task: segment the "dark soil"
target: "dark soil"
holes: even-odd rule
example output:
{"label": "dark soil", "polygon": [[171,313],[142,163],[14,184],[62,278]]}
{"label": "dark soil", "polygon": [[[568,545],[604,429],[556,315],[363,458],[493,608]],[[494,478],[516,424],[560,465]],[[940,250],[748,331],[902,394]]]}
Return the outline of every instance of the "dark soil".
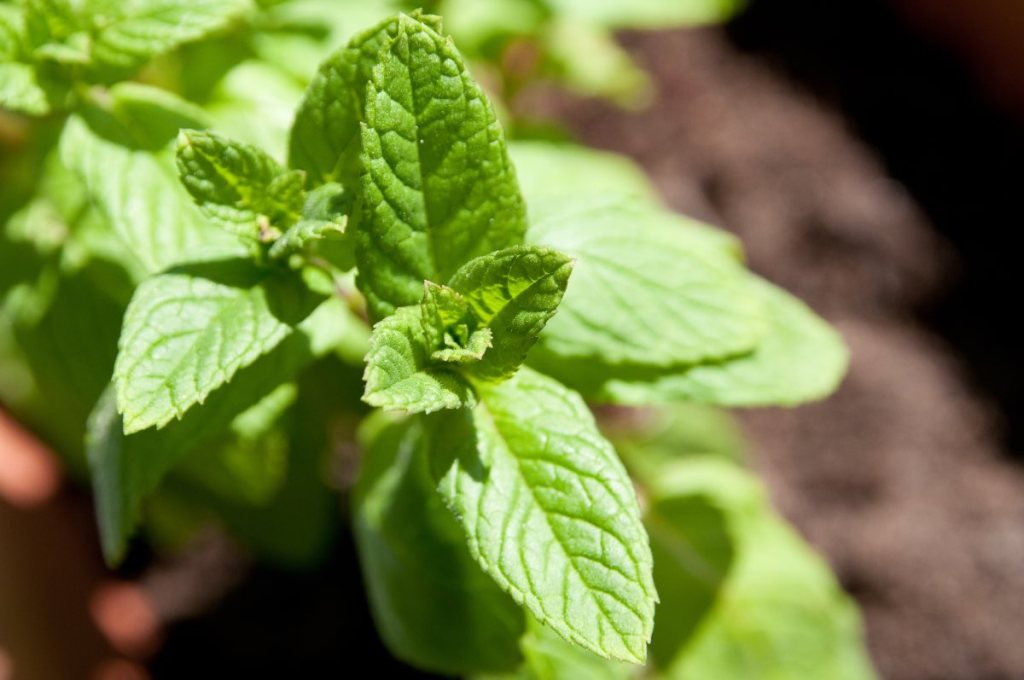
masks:
{"label": "dark soil", "polygon": [[1016,251],[1002,209],[1020,204],[1009,186],[1020,174],[1006,174],[1009,158],[1022,158],[1021,132],[990,108],[940,49],[927,45],[870,1],[838,11],[834,2],[761,2],[729,32],[691,31],[627,37],[630,50],[656,76],[661,95],[653,109],[631,115],[588,103],[562,101],[553,111],[572,120],[584,142],[632,155],[650,171],[671,206],[731,229],[743,238],[752,268],[798,294],[839,326],[853,352],[850,375],[837,395],[826,402],[794,411],[772,410],[743,414],[754,456],[779,508],[826,555],[864,610],[870,649],[879,670],[886,678],[1024,678],[1024,487],[1024,471],[1009,452],[1019,446],[1021,371],[1013,356],[1021,345],[1021,329],[1007,318]]}

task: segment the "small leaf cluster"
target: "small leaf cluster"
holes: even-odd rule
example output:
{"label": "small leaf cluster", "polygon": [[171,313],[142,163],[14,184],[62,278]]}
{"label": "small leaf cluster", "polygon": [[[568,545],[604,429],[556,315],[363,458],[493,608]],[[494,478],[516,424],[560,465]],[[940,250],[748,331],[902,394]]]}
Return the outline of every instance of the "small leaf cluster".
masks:
{"label": "small leaf cluster", "polygon": [[[358,442],[363,456],[350,498],[353,529],[376,627],[394,655],[419,667],[444,674],[549,677],[871,677],[860,645],[858,616],[825,567],[773,513],[756,483],[737,465],[735,430],[713,406],[794,405],[829,395],[844,374],[848,355],[839,336],[799,300],[747,271],[734,237],[666,210],[641,172],[623,158],[566,145],[508,140],[498,114],[450,36],[475,25],[481,34],[472,54],[485,55],[494,23],[462,21],[495,3],[533,13],[520,34],[694,20],[731,10],[733,2],[602,2],[434,3],[451,21],[418,11],[394,15],[388,2],[359,5],[378,20],[323,60],[302,89],[267,62],[296,36],[253,26],[249,47],[265,59],[229,67],[221,82],[193,103],[156,86],[120,81],[150,59],[224,29],[252,9],[232,2],[29,0],[0,7],[0,105],[28,113],[67,112],[33,198],[8,221],[0,254],[0,366],[28,366],[37,392],[62,397],[55,405],[24,400],[24,412],[43,421],[58,408],[72,424],[53,437],[72,451],[86,430],[83,465],[91,478],[105,557],[120,562],[144,518],[151,539],[173,544],[175,530],[203,507],[258,552],[288,562],[309,563],[333,531],[333,498],[322,478],[322,456],[339,427]],[[624,407],[643,407],[673,423],[638,434],[614,423]],[[256,15],[292,29],[301,23],[300,1],[265,4]],[[318,14],[355,17],[355,3],[309,1]],[[3,399],[18,391],[0,379]]]}

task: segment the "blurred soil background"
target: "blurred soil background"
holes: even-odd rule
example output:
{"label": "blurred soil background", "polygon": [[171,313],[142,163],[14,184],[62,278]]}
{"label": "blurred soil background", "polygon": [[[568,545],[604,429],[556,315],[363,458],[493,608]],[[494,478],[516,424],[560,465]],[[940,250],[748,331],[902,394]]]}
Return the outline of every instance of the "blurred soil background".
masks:
{"label": "blurred soil background", "polygon": [[[743,413],[753,464],[762,474],[778,507],[827,558],[863,608],[872,658],[885,678],[1024,678],[1024,468],[1024,371],[1016,356],[1024,342],[1014,303],[1024,136],[1024,4],[1010,0],[752,0],[750,10],[725,29],[624,35],[623,43],[653,75],[659,92],[653,107],[633,113],[548,93],[527,105],[563,120],[588,144],[629,154],[645,166],[672,207],[737,232],[744,242],[752,268],[799,295],[838,326],[852,349],[851,373],[836,397],[808,408]],[[340,536],[331,563],[315,574],[291,574],[246,564],[216,535],[174,564],[155,565],[142,547],[115,577],[101,570],[88,499],[69,485],[12,422],[0,418],[0,491],[0,527],[8,554],[0,556],[0,638],[43,661],[37,677],[139,680],[146,678],[344,676],[352,650],[386,676],[412,674],[388,657],[371,628],[349,536]],[[53,636],[74,641],[61,656],[46,653]],[[10,659],[0,646],[0,680],[9,680]],[[43,532],[54,539],[44,546],[29,538]]]}

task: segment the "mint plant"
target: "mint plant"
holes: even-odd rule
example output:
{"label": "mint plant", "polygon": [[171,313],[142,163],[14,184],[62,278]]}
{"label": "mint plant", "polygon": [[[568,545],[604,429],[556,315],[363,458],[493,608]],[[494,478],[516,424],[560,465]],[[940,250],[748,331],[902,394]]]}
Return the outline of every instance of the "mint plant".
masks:
{"label": "mint plant", "polygon": [[[531,677],[870,677],[855,610],[822,563],[772,511],[751,476],[736,462],[737,434],[716,406],[794,405],[828,395],[842,378],[848,357],[840,337],[800,301],[746,270],[736,238],[663,209],[641,172],[622,158],[570,146],[508,140],[495,109],[437,16],[417,11],[389,15],[326,58],[303,90],[288,133],[275,137],[272,113],[228,87],[192,103],[152,83],[122,81],[150,58],[240,24],[253,43],[269,49],[260,18],[297,10],[288,2],[236,9],[229,3],[41,3],[0,6],[7,61],[0,66],[0,102],[27,113],[65,113],[33,196],[4,229],[0,365],[22,380],[0,381],[0,397],[30,423],[46,422],[56,402],[69,425],[48,435],[92,481],[104,557],[119,564],[141,525],[155,545],[174,546],[212,517],[264,559],[295,566],[315,563],[337,525],[321,457],[339,438],[359,443],[360,470],[347,500],[369,599],[380,635],[398,658],[443,674]],[[225,82],[283,83],[264,60],[226,68]],[[531,3],[574,16],[605,4]],[[673,424],[660,430],[642,424],[651,416]]]}

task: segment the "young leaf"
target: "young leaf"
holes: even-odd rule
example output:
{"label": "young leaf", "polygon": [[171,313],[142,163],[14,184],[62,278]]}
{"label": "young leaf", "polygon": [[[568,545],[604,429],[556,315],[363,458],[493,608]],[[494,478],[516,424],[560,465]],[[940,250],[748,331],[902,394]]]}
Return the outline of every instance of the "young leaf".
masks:
{"label": "young leaf", "polygon": [[[289,142],[289,166],[306,171],[312,187],[327,182],[338,182],[353,187],[357,185],[362,171],[358,159],[360,148],[360,122],[364,120],[366,86],[371,77],[379,53],[399,32],[399,18],[392,17],[361,33],[322,63],[307,89],[295,117]],[[440,18],[413,12],[411,16],[440,32]]]}
{"label": "young leaf", "polygon": [[420,21],[401,14],[396,36],[384,49],[368,83],[360,159],[364,169],[361,198],[365,208],[356,229],[356,253],[359,266],[359,284],[375,317],[385,316],[395,308],[418,302],[423,280],[446,281],[469,259],[521,242],[525,231],[525,210],[500,126],[485,95],[473,80],[451,42]]}
{"label": "young leaf", "polygon": [[579,359],[611,365],[628,364],[657,367],[691,364],[748,352],[756,346],[765,329],[760,297],[750,288],[745,271],[723,245],[727,242],[706,228],[688,226],[685,220],[648,206],[614,197],[601,201],[591,196],[588,201],[540,212],[541,218],[530,226],[529,241],[550,246],[577,258],[573,276],[558,312],[541,335],[547,351],[561,359]]}
{"label": "young leaf", "polygon": [[656,595],[651,574],[652,560],[630,479],[609,444],[598,432],[590,412],[579,396],[552,380],[525,368],[507,382],[481,385],[479,406],[436,418],[431,440],[432,467],[440,479],[439,490],[464,527],[470,549],[485,571],[535,616],[569,640],[606,657],[642,663],[652,629]]}
{"label": "young leaf", "polygon": [[352,499],[354,532],[374,618],[383,639],[397,657],[420,668],[451,675],[509,670],[515,667],[521,657],[516,643],[525,625],[522,611],[480,568],[468,553],[460,526],[443,505],[428,470],[422,428],[416,419],[401,423],[368,422],[360,432],[364,455]]}
{"label": "young leaf", "polygon": [[776,405],[792,406],[826,397],[836,389],[846,371],[849,355],[841,336],[802,302],[788,293],[761,279],[751,276],[749,285],[761,297],[769,322],[767,333],[754,351],[735,358],[667,371],[625,366],[614,367],[594,363],[578,364],[538,353],[538,365],[597,400],[623,404],[642,405],[675,401],[693,401],[732,407],[750,407]]}
{"label": "young leaf", "polygon": [[90,418],[87,439],[87,452],[96,500],[96,510],[105,558],[109,564],[116,564],[123,555],[128,538],[140,522],[143,500],[154,492],[167,472],[192,452],[209,445],[212,439],[222,435],[238,417],[287,382],[294,380],[298,373],[315,358],[332,350],[348,331],[343,302],[332,298],[324,303],[273,349],[236,373],[230,382],[213,391],[201,408],[190,409],[181,420],[174,420],[161,430],[151,429],[126,435],[113,386],[97,404]]}
{"label": "young leaf", "polygon": [[492,347],[479,363],[473,364],[470,369],[476,375],[490,379],[504,379],[511,376],[523,362],[544,326],[556,311],[568,283],[573,262],[563,254],[545,248],[514,246],[473,259],[458,270],[448,285],[463,295],[479,324],[493,332]]}
{"label": "young leaf", "polygon": [[111,68],[121,72],[134,70],[152,58],[189,42],[198,40],[223,29],[242,16],[251,6],[248,0],[90,0],[88,17],[91,22],[92,44],[91,56],[98,68]]}
{"label": "young leaf", "polygon": [[492,345],[492,334],[489,328],[477,328],[477,320],[471,315],[469,307],[464,297],[449,287],[438,285],[428,281],[424,286],[424,295],[421,305],[422,310],[421,323],[428,348],[435,350],[430,354],[430,359],[437,362],[460,364],[468,364],[478,362]]}
{"label": "young leaf", "polygon": [[311,190],[306,197],[305,203],[303,207],[303,219],[312,221],[334,222],[343,227],[352,208],[352,196],[338,183],[326,183]]}
{"label": "young leaf", "polygon": [[459,346],[449,340],[450,346],[444,349],[434,351],[431,355],[432,360],[448,363],[461,364],[474,364],[482,359],[487,349],[493,346],[493,334],[489,328],[483,328],[472,332],[467,341],[465,347]]}
{"label": "young leaf", "polygon": [[339,238],[344,232],[345,222],[340,223],[324,221],[300,220],[290,228],[278,239],[274,242],[269,251],[270,258],[281,259],[295,253],[300,253],[308,250],[312,244],[326,239]]}
{"label": "young leaf", "polygon": [[428,413],[442,409],[456,409],[473,402],[472,390],[463,378],[451,371],[431,366],[429,361],[432,347],[424,329],[422,305],[401,308],[375,325],[370,340],[370,350],[366,357],[364,402],[389,410],[404,410],[411,413],[423,412]]}
{"label": "young leaf", "polygon": [[314,189],[307,194],[302,209],[302,219],[289,229],[274,243],[269,252],[270,256],[275,259],[284,258],[294,253],[317,253],[319,246],[326,246],[327,252],[323,255],[343,272],[354,267],[354,246],[345,233],[351,208],[351,197],[338,183],[327,183]]}
{"label": "young leaf", "polygon": [[466,326],[464,330],[467,335],[469,331],[468,325],[470,321],[469,307],[464,297],[450,287],[439,285],[428,281],[424,283],[424,291],[421,303],[422,311],[421,322],[428,347],[436,347],[445,343],[445,337],[449,332],[449,328],[462,324]]}
{"label": "young leaf", "polygon": [[263,276],[244,260],[183,268],[153,277],[139,286],[126,313],[114,375],[119,411],[123,414],[126,434],[152,427],[161,427],[175,418],[181,418],[188,409],[203,402],[210,393],[286,338],[300,321],[314,309],[318,300],[292,276]]}
{"label": "young leaf", "polygon": [[304,202],[304,174],[298,171],[288,171],[262,150],[252,145],[233,141],[214,133],[183,129],[178,137],[177,164],[180,180],[206,215],[234,233],[244,237],[264,242],[272,240],[297,222],[302,215]]}

